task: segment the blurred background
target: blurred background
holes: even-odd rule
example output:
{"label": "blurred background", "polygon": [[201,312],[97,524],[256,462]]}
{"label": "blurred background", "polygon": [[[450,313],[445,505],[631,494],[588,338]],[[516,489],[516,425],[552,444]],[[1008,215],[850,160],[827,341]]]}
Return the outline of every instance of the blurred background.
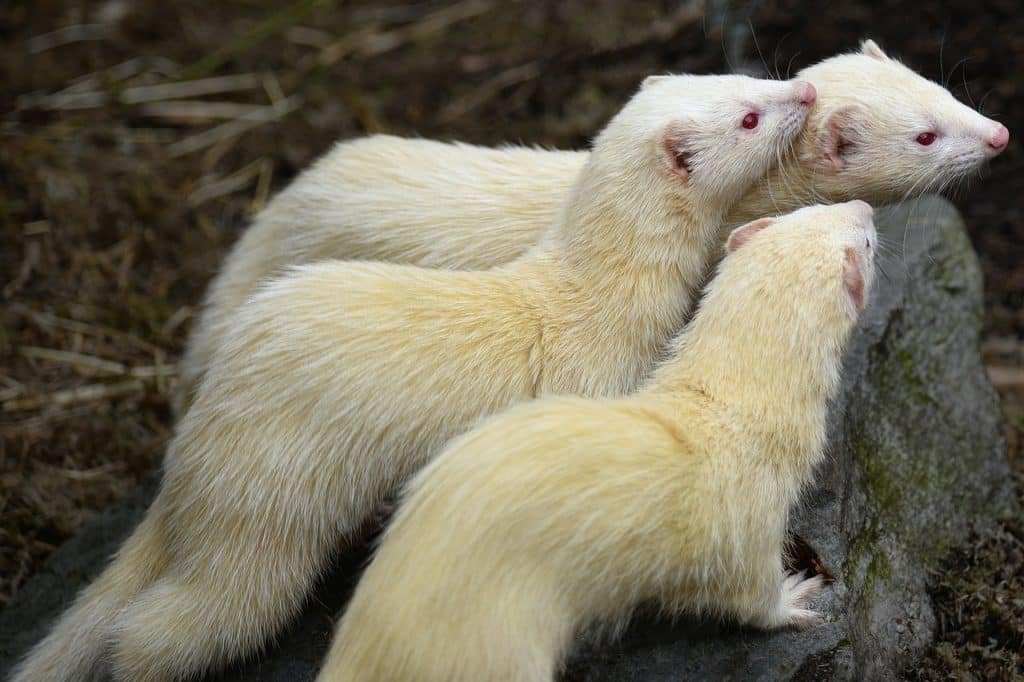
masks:
{"label": "blurred background", "polygon": [[[518,2],[487,0],[396,2],[133,0],[5,0],[0,5],[0,555],[0,606],[8,600],[54,548],[90,516],[130,489],[161,457],[172,425],[167,401],[175,366],[207,283],[251,217],[279,189],[336,140],[380,131],[483,143],[518,142],[557,147],[583,147],[647,75],[658,72],[742,72],[783,77],[872,36],[890,53],[1011,129],[1010,147],[982,177],[951,195],[963,213],[986,275],[984,355],[1008,416],[1009,457],[1020,473],[1019,434],[1024,422],[1024,156],[1024,9],[1017,0],[931,2],[670,1]],[[952,554],[932,585],[939,617],[939,639],[925,664],[908,678],[1020,680],[1024,667],[1024,531],[1012,522]]]}

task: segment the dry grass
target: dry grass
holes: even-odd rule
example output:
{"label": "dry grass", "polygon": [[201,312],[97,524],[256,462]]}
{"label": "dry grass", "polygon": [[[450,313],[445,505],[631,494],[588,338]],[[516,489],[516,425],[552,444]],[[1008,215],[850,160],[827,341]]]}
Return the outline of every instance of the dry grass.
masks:
{"label": "dry grass", "polygon": [[[670,71],[712,72],[728,70],[726,54],[760,66],[763,58],[752,48],[727,51],[712,12],[670,0],[531,2],[484,0],[336,4],[321,0],[200,2],[9,0],[0,4],[0,257],[0,605],[8,599],[47,555],[88,517],[126,491],[161,458],[171,426],[167,400],[179,354],[206,283],[252,214],[264,205],[269,195],[337,139],[379,130],[490,143],[512,141],[581,147],[647,73]],[[985,108],[1007,114],[1010,130],[1024,120],[1019,72],[1007,66],[1024,59],[1019,10],[1012,4],[983,13],[965,0],[924,7],[917,22],[907,22],[905,9],[866,11],[867,4],[830,4],[824,13],[789,0],[761,3],[755,22],[768,68],[796,69],[872,33],[934,78],[939,76],[937,35],[946,28],[945,67],[972,51],[972,71],[991,92]],[[990,326],[1008,345],[1018,345],[1024,319],[1020,289],[1024,217],[1016,201],[1020,147],[1015,138],[1000,166],[1006,178],[982,186],[961,200],[986,264]],[[957,588],[936,594],[974,613],[980,600],[957,601]],[[998,557],[1007,545],[998,538],[980,541]],[[990,360],[1003,368],[1022,364],[1003,355]],[[999,563],[978,561],[975,574]]]}
{"label": "dry grass", "polygon": [[[941,570],[932,577],[931,593],[938,619],[936,640],[924,661],[907,676],[911,679],[936,682],[944,680],[970,681],[979,679],[994,682],[1020,682],[1024,677],[1024,524],[1019,519],[975,537],[948,557]],[[1018,487],[1024,492],[1024,468],[1017,468]]]}
{"label": "dry grass", "polygon": [[932,596],[938,606],[939,627],[937,641],[924,664],[914,675],[916,679],[933,681],[981,679],[996,682],[1019,682],[1024,676],[1024,545],[1024,527],[1018,521],[973,539],[972,543],[956,552],[946,564],[942,573],[936,576]]}
{"label": "dry grass", "polygon": [[[1021,682],[1024,678],[1024,520],[1014,519],[1000,526],[973,537],[947,557],[941,569],[931,577],[930,592],[935,606],[938,623],[935,643],[922,663],[906,675],[910,679],[932,682],[984,680],[992,682]],[[1022,505],[1024,509],[1024,454],[1021,437],[1024,432],[1024,386],[1017,379],[1024,366],[1024,345],[1013,337],[992,337],[983,344],[982,352],[1001,396],[1007,422],[1008,452]]]}

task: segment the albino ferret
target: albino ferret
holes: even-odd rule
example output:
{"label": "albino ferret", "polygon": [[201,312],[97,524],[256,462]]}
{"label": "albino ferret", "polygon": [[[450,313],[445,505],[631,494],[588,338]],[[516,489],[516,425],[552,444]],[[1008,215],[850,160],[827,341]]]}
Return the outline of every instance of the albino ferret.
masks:
{"label": "albino ferret", "polygon": [[633,391],[682,323],[719,241],[719,226],[731,204],[783,154],[802,127],[816,94],[807,82],[762,81],[740,76],[678,76],[650,79],[600,134],[564,209],[536,247],[510,265],[487,272],[449,272],[391,264],[326,262],[299,268],[264,287],[236,317],[233,332],[223,339],[192,407],[180,423],[166,459],[163,487],[148,514],[113,562],[32,653],[14,680],[78,680],[103,669],[108,650],[115,679],[140,681],[184,679],[256,650],[293,616],[334,549],[449,441],[480,418],[544,394],[619,395]]}
{"label": "albino ferret", "polygon": [[830,207],[809,207],[775,220],[759,220],[731,234],[726,255],[692,323],[675,341],[673,354],[637,395],[617,399],[549,398],[517,406],[458,438],[414,479],[348,607],[320,676],[321,682],[543,680],[554,676],[576,632],[591,622],[621,623],[640,602],[658,602],[668,611],[726,616],[763,629],[808,624],[820,617],[806,603],[821,587],[820,577],[785,576],[782,556],[788,512],[823,455],[827,401],[838,387],[842,352],[872,283],[874,232],[869,205],[855,201]]}
{"label": "albino ferret", "polygon": [[[273,200],[236,245],[211,287],[185,356],[175,400],[177,414],[183,413],[222,338],[234,334],[232,315],[254,293],[259,283],[289,266],[329,258],[380,260],[432,267],[483,269],[509,263],[534,245],[559,212],[588,156],[586,152],[554,152],[513,146],[499,149],[384,136],[376,136],[340,144]],[[801,71],[798,78],[812,82],[819,98],[792,150],[765,180],[751,188],[725,221],[725,232],[747,221],[823,201],[844,201],[855,197],[877,204],[938,190],[965,177],[1005,148],[1009,136],[1006,128],[956,101],[949,92],[885,55],[874,42],[865,40],[859,53],[835,56]]]}

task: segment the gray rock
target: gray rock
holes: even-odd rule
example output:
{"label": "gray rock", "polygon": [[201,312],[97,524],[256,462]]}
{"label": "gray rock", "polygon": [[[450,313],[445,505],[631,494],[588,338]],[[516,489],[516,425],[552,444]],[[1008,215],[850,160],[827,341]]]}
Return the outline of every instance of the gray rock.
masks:
{"label": "gray rock", "polygon": [[[794,564],[807,564],[812,556],[836,579],[819,603],[828,622],[807,630],[765,633],[723,624],[684,619],[674,623],[643,613],[616,643],[579,640],[563,677],[585,681],[709,679],[757,680],[890,679],[924,650],[933,634],[934,617],[925,588],[928,571],[973,529],[1015,512],[998,401],[981,365],[978,344],[981,321],[981,272],[957,213],[946,201],[929,198],[879,214],[884,243],[893,251],[845,359],[844,385],[831,411],[831,452],[793,518],[793,530],[806,544]],[[155,476],[60,547],[0,616],[0,675],[34,642],[86,581],[92,578],[137,520],[154,489]],[[299,620],[260,660],[235,667],[223,679],[290,682],[311,679],[330,638],[332,626],[368,556],[365,548],[347,553],[310,601]]]}

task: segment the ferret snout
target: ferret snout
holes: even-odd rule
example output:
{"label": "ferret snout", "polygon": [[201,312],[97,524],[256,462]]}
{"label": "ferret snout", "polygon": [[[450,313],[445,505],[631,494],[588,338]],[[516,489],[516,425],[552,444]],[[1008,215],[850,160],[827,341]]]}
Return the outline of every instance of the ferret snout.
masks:
{"label": "ferret snout", "polygon": [[873,244],[877,241],[876,234],[876,230],[873,220],[873,207],[866,202],[858,199],[854,199],[845,203],[844,206],[850,210],[853,216],[856,225],[862,229],[865,233],[865,238],[864,245],[867,250],[871,249]]}
{"label": "ferret snout", "polygon": [[872,218],[869,218],[861,224],[866,234],[865,245],[866,251],[870,252],[873,247],[877,242],[877,234],[876,227]]}
{"label": "ferret snout", "polygon": [[873,219],[873,208],[865,202],[860,200],[854,200],[850,202],[853,206],[857,214],[858,224],[865,233],[864,248],[866,254],[870,254],[873,245],[877,243],[877,234],[875,225]]}
{"label": "ferret snout", "polygon": [[1009,130],[1002,124],[996,123],[996,124],[988,140],[988,156],[993,157],[999,154],[1005,149],[1008,144],[1009,138]]}
{"label": "ferret snout", "polygon": [[809,82],[805,81],[796,81],[794,84],[794,97],[799,104],[805,106],[812,106],[816,100],[817,96],[816,88]]}

